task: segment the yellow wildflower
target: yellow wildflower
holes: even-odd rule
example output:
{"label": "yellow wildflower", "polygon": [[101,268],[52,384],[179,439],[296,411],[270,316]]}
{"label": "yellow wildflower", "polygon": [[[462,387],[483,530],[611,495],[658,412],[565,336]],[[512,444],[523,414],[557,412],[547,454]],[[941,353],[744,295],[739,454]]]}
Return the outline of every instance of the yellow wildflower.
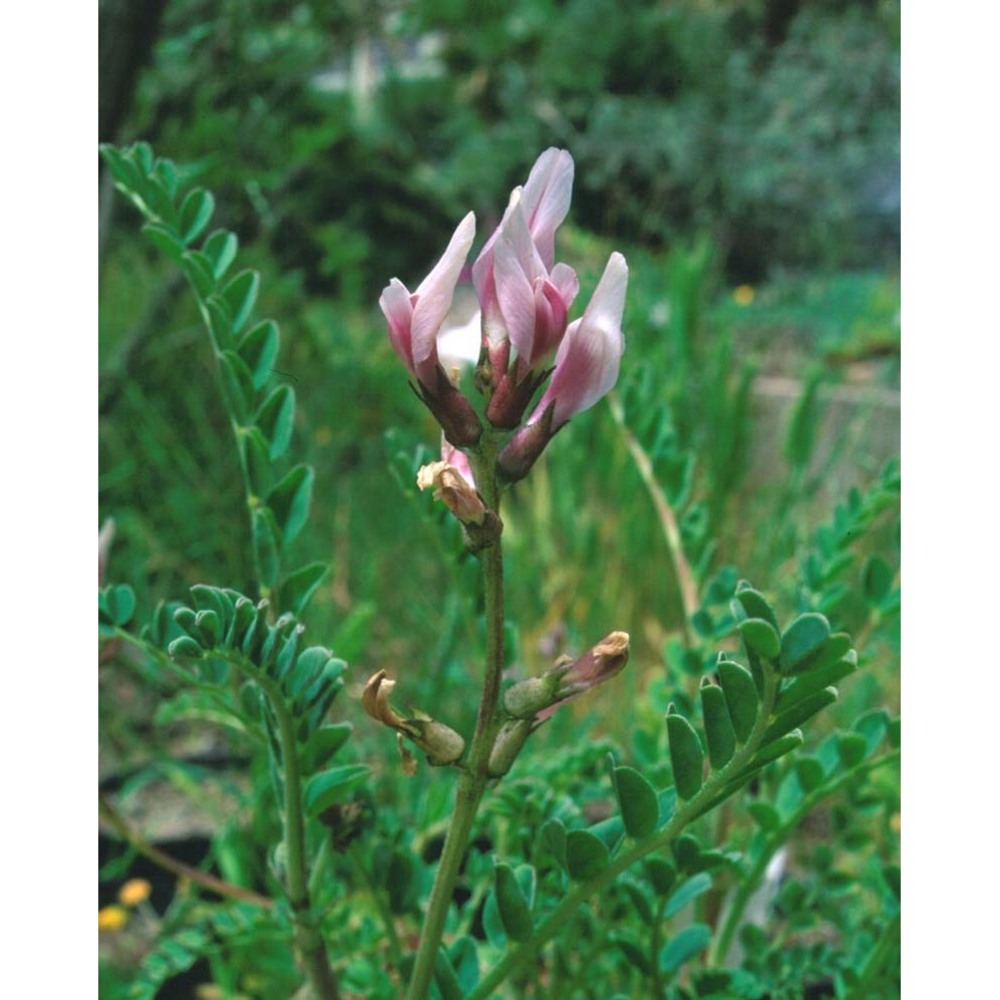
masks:
{"label": "yellow wildflower", "polygon": [[151,893],[151,884],[144,879],[137,878],[128,880],[121,888],[118,895],[120,903],[128,907],[133,907],[147,900]]}
{"label": "yellow wildflower", "polygon": [[124,926],[128,919],[128,913],[122,906],[112,905],[100,909],[98,915],[98,923],[100,931],[114,932],[119,930]]}
{"label": "yellow wildflower", "polygon": [[735,303],[743,307],[748,306],[755,300],[755,291],[752,285],[743,284],[736,287],[733,291],[732,296]]}

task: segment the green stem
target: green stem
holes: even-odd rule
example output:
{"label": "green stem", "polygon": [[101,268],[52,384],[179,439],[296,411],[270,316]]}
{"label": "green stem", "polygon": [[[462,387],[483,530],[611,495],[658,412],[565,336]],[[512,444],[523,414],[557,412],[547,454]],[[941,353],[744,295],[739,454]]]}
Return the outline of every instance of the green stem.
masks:
{"label": "green stem", "polygon": [[[486,653],[485,674],[475,730],[466,765],[459,778],[455,806],[436,874],[406,1000],[424,1000],[428,993],[461,862],[467,849],[477,811],[488,781],[488,763],[499,725],[498,710],[500,687],[504,658],[504,623],[502,541],[498,539],[480,553],[483,576],[486,629]],[[496,476],[496,444],[487,430],[477,454],[470,455],[477,486],[488,508],[499,514],[500,489]]]}
{"label": "green stem", "polygon": [[[247,465],[242,439],[246,429],[241,426],[234,415],[230,414],[232,428],[236,445],[243,482],[251,536],[251,556],[260,599],[270,600],[272,595],[271,588],[265,581],[256,545],[253,544],[254,522],[255,511],[261,504],[261,499],[254,494]],[[217,361],[217,369],[221,363]]]}
{"label": "green stem", "polygon": [[770,861],[778,849],[821,800],[834,794],[850,782],[900,758],[900,752],[895,750],[855,767],[809,793],[781,826],[768,833],[761,853],[748,874],[741,882],[735,893],[724,923],[721,933],[717,935],[712,947],[709,964],[721,965],[725,962],[734,935],[740,924],[745,908],[763,876]]}
{"label": "green stem", "polygon": [[[212,654],[223,658],[255,681],[267,696],[277,720],[284,788],[284,836],[287,871],[286,887],[295,929],[295,942],[300,954],[316,1000],[337,1000],[339,993],[324,944],[311,909],[308,873],[308,861],[305,842],[305,823],[302,805],[302,781],[295,730],[295,721],[276,683],[241,657],[233,654],[219,651]],[[115,632],[125,640],[143,649],[190,681],[192,677],[155,646],[118,628]]]}
{"label": "green stem", "polygon": [[734,776],[749,763],[758,749],[766,727],[770,720],[777,693],[778,679],[770,670],[765,676],[765,683],[760,712],[748,740],[727,765],[710,778],[694,796],[678,808],[669,822],[660,831],[621,854],[596,876],[578,884],[537,928],[531,940],[508,950],[504,957],[465,999],[468,1000],[487,1000],[506,979],[522,971],[542,946],[552,939],[573,917],[577,909],[596,893],[611,885],[619,875],[645,856],[665,848],[678,837],[689,822],[698,817]]}
{"label": "green stem", "polygon": [[617,394],[613,392],[608,395],[609,405],[613,418],[618,425],[641,478],[650,496],[660,522],[680,594],[683,611],[683,632],[686,646],[694,645],[691,618],[699,609],[698,587],[693,571],[684,553],[677,515],[656,478],[651,458],[625,423],[624,408]]}
{"label": "green stem", "polygon": [[210,316],[206,302],[193,283],[188,282],[198,304],[200,314],[213,349],[219,395],[229,415],[242,477],[249,521],[251,540],[251,556],[260,598],[270,600],[271,590],[264,577],[256,545],[253,544],[254,522],[254,514],[261,501],[254,493],[242,438],[246,430],[230,407],[223,384],[221,349],[214,335]]}
{"label": "green stem", "polygon": [[337,1000],[339,993],[324,943],[311,908],[308,880],[308,863],[305,841],[305,824],[302,803],[302,784],[294,720],[275,683],[254,670],[254,678],[268,697],[277,721],[282,760],[284,795],[283,818],[287,873],[287,892],[293,920],[295,942],[316,1000]]}
{"label": "green stem", "polygon": [[666,906],[669,896],[662,896],[658,902],[651,934],[651,943],[650,941],[653,996],[658,1000],[662,1000],[664,993],[664,985],[659,966],[659,954],[662,942],[662,928]]}

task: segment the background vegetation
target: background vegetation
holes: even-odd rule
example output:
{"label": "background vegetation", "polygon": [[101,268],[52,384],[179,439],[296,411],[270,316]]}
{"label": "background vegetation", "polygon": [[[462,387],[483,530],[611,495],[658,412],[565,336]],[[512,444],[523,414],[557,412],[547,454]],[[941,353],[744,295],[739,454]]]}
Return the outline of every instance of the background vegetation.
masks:
{"label": "background vegetation", "polygon": [[[540,150],[552,144],[570,149],[577,165],[574,205],[558,256],[590,263],[580,273],[586,295],[610,249],[624,251],[632,273],[625,325],[627,346],[618,393],[557,437],[536,474],[515,489],[506,509],[513,668],[532,673],[618,627],[632,633],[633,662],[618,683],[542,729],[515,778],[602,808],[589,778],[608,747],[647,756],[667,699],[693,697],[707,650],[731,624],[724,606],[738,576],[749,578],[786,610],[819,610],[854,634],[865,671],[847,681],[826,725],[849,726],[864,709],[898,709],[898,473],[884,463],[898,452],[898,2],[778,1],[662,4],[603,0],[335,4],[167,0],[143,6],[102,2],[102,141],[147,140],[217,196],[216,222],[239,233],[241,262],[262,273],[261,311],[281,320],[283,349],[274,374],[297,393],[296,456],[317,469],[311,520],[294,544],[302,561],[328,559],[334,569],[308,611],[309,635],[351,664],[349,691],[378,668],[404,679],[411,700],[466,725],[473,716],[480,643],[475,575],[453,532],[415,490],[414,471],[437,441],[434,426],[407,389],[374,301],[388,278],[419,279],[465,211],[475,209],[483,238]],[[136,218],[101,174],[100,509],[117,527],[106,578],[135,586],[141,619],[197,582],[220,581],[251,589],[240,471],[196,309],[175,266],[138,236]],[[206,722],[165,710],[171,691],[150,691],[126,657],[102,665],[102,781],[149,831],[240,885],[260,883],[253,848],[269,838],[241,810],[258,780],[254,749]],[[897,786],[886,778],[860,814],[834,803],[796,843],[804,893],[833,898],[827,912],[797,900],[785,905],[788,962],[802,962],[798,981],[833,977],[837,963],[809,952],[882,904],[874,893],[838,908],[827,881],[897,857]],[[378,773],[365,804],[373,871],[378,855],[430,861],[450,786],[425,769],[403,780],[390,737],[363,722],[355,702],[343,698],[336,711],[358,724],[351,751]],[[282,994],[281,972],[236,948],[193,976],[254,995]],[[637,451],[649,458],[654,482],[675,513],[698,601],[689,608]],[[141,935],[109,944],[105,964],[109,997],[152,943]],[[111,901],[136,858],[111,837],[102,840],[102,901]],[[827,830],[852,828],[855,852],[817,871],[813,857]],[[206,781],[220,788],[170,826],[148,801],[183,802]],[[397,877],[396,913],[410,914],[422,873]],[[516,807],[495,803],[495,837],[517,837]],[[154,911],[167,920],[175,884],[155,878]]]}

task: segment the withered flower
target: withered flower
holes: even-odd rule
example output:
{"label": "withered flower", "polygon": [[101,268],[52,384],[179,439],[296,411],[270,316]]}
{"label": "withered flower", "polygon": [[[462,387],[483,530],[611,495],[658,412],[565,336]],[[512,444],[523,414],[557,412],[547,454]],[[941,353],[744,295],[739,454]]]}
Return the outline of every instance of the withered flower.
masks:
{"label": "withered flower", "polygon": [[403,718],[392,708],[389,699],[397,681],[387,679],[385,670],[380,670],[368,680],[362,695],[362,706],[369,716],[408,738],[426,753],[428,762],[434,765],[454,764],[461,758],[465,748],[464,738],[448,726],[418,712],[410,718]]}

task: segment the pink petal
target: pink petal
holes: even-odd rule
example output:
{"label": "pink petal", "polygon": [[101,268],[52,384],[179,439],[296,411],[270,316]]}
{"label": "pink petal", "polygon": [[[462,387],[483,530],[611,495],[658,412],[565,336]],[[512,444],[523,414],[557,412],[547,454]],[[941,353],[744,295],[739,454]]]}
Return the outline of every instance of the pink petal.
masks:
{"label": "pink petal", "polygon": [[494,270],[497,299],[509,339],[521,357],[528,358],[532,351],[535,321],[535,297],[531,281],[524,269],[511,239],[505,231],[495,245]]}
{"label": "pink petal", "polygon": [[412,374],[416,375],[413,360],[411,336],[411,326],[413,315],[412,297],[404,285],[394,277],[379,298],[379,304],[388,322],[388,332],[390,341],[397,354]]}
{"label": "pink petal", "polygon": [[564,263],[558,263],[553,267],[549,276],[550,280],[562,297],[567,310],[571,307],[579,290],[579,280],[573,268]]}
{"label": "pink petal", "polygon": [[483,333],[488,343],[495,347],[507,337],[497,293],[495,278],[495,255],[496,243],[514,207],[520,199],[522,189],[518,186],[512,192],[500,224],[490,236],[473,265],[472,272],[473,282],[480,304],[483,315]]}
{"label": "pink petal", "polygon": [[458,471],[471,487],[475,487],[475,480],[468,457],[464,452],[454,447],[442,436],[441,451],[441,460]]}
{"label": "pink petal", "polygon": [[455,288],[475,235],[475,215],[470,212],[458,226],[441,258],[414,293],[414,308],[411,329],[411,340],[414,366],[419,370],[427,368],[426,362],[432,361],[436,366],[436,340],[439,329],[450,311]]}
{"label": "pink petal", "polygon": [[617,380],[624,343],[621,327],[628,273],[624,256],[613,252],[595,292],[582,317],[570,324],[557,353],[555,371],[550,384],[528,423],[533,423],[540,418],[548,404],[554,400],[553,425],[557,427],[573,416],[589,408],[611,389]]}
{"label": "pink petal", "polygon": [[565,150],[551,148],[542,153],[534,165],[524,187],[523,208],[529,228],[542,260],[547,268],[551,268],[554,260],[554,241],[555,231],[568,214],[572,193],[574,166],[571,155]]}
{"label": "pink petal", "polygon": [[531,368],[536,368],[542,360],[556,351],[567,328],[567,305],[558,289],[549,280],[535,281],[535,328],[531,354],[525,358]]}

